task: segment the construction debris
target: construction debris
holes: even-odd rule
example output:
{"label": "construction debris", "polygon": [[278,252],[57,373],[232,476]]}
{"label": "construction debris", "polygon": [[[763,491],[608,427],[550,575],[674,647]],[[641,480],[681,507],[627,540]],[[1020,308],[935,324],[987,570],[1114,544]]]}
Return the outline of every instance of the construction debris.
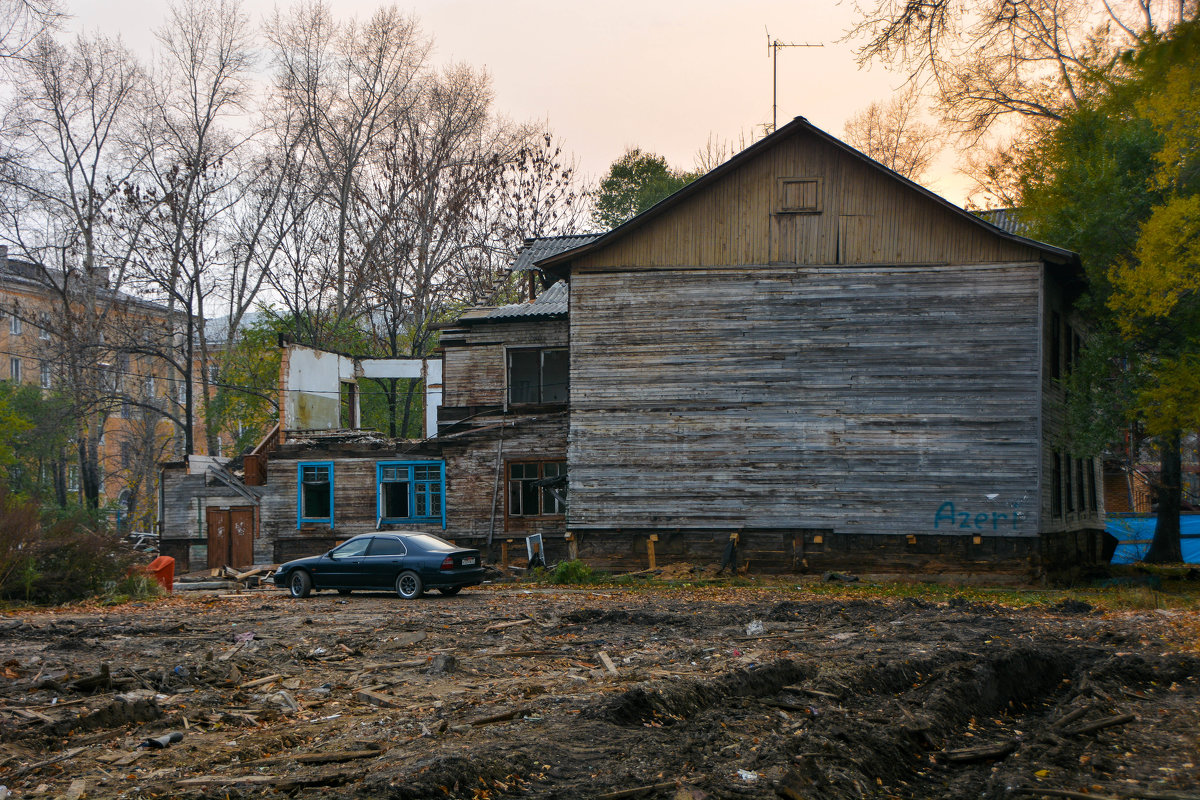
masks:
{"label": "construction debris", "polygon": [[846,599],[786,589],[588,589],[523,591],[505,586],[406,602],[380,592],[293,600],[277,589],[239,590],[238,602],[193,592],[145,605],[19,612],[0,622],[6,644],[0,684],[0,781],[17,797],[148,800],[152,797],[443,798],[591,797],[684,800],[721,797],[852,798],[1038,797],[1192,798],[1200,777],[1193,741],[1200,726],[1200,659],[1194,652],[1196,612],[1107,614],[916,599]]}

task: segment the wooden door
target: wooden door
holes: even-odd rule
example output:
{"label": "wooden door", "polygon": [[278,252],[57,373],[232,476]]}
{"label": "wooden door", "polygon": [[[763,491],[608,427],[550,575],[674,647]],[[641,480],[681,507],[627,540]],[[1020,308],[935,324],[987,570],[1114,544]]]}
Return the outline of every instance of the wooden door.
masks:
{"label": "wooden door", "polygon": [[254,507],[212,508],[207,509],[208,551],[208,568],[215,569],[227,566],[238,568],[253,565],[253,544],[255,528]]}
{"label": "wooden door", "polygon": [[230,547],[230,514],[228,509],[208,508],[207,513],[208,557],[208,569],[216,569],[229,565]]}
{"label": "wooden door", "polygon": [[253,564],[254,516],[254,507],[235,507],[230,510],[230,565],[236,568],[243,568]]}

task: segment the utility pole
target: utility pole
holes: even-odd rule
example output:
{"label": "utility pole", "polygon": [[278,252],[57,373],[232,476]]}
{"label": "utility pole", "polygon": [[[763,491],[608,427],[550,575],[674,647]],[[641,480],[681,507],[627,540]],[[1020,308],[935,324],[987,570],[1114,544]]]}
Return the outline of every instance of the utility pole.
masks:
{"label": "utility pole", "polygon": [[773,64],[773,95],[772,132],[777,129],[777,56],[779,48],[790,47],[824,47],[823,43],[811,44],[813,43],[788,43],[782,42],[777,39],[772,39],[767,30],[767,41],[768,55],[772,58]]}

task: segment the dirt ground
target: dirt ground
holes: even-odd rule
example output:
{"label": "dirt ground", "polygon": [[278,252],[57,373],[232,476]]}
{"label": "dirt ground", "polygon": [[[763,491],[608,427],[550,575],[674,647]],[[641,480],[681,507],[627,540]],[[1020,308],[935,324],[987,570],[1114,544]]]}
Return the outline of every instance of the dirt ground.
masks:
{"label": "dirt ground", "polygon": [[1200,798],[1200,658],[1187,632],[1196,630],[1194,611],[1098,612],[1078,601],[1022,611],[956,599],[944,604],[910,599],[835,599],[794,589],[525,589],[508,586],[470,589],[453,598],[433,595],[409,603],[385,594],[321,594],[299,602],[274,589],[233,596],[183,594],[161,601],[115,607],[8,614],[0,620],[0,780],[15,797],[118,798],[633,798],[996,798],[1025,797]]}

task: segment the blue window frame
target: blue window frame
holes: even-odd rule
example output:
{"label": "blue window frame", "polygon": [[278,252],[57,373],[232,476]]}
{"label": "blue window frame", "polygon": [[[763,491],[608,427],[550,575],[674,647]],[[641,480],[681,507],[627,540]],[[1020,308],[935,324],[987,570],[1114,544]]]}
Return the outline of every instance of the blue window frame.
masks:
{"label": "blue window frame", "polygon": [[297,525],[298,529],[303,523],[326,523],[332,528],[334,524],[334,462],[300,462],[298,466],[298,520]]}
{"label": "blue window frame", "polygon": [[440,522],[445,529],[445,492],[444,463],[436,461],[408,462],[377,462],[377,512],[378,524],[400,522]]}

